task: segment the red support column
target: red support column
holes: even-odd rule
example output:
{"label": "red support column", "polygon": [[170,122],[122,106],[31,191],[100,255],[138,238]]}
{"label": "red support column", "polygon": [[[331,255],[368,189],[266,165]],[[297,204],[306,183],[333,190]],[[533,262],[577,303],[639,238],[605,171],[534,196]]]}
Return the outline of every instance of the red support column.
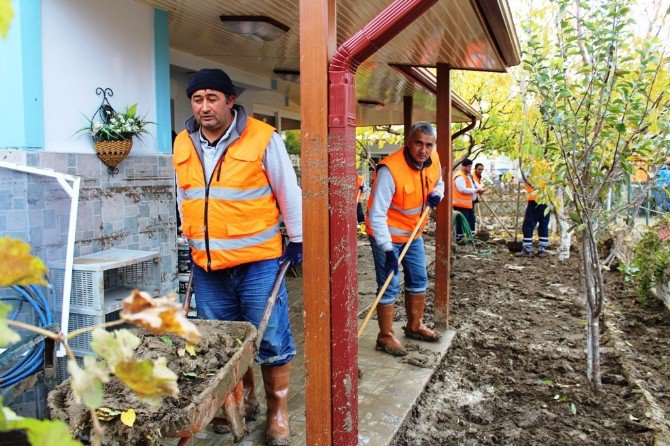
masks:
{"label": "red support column", "polygon": [[355,445],[358,441],[358,385],[357,362],[358,350],[357,327],[358,292],[357,277],[356,200],[355,143],[355,73],[344,71],[330,74],[330,103],[329,168],[330,182],[331,300],[332,378],[333,445]]}
{"label": "red support column", "polygon": [[441,205],[436,207],[436,232],[435,241],[436,245],[435,260],[435,306],[434,323],[447,327],[449,316],[451,257],[452,227],[452,174],[453,166],[451,136],[451,105],[450,68],[445,64],[437,64],[437,105],[436,109],[437,133],[437,146],[442,168],[442,175],[445,186],[445,197]]}
{"label": "red support column", "polygon": [[310,445],[327,446],[332,445],[331,404],[331,355],[330,260],[328,164],[328,118],[326,105],[328,101],[328,62],[335,45],[334,6],[336,0],[300,0],[300,25],[301,76],[304,81],[300,83],[301,105],[303,224],[304,262],[303,266],[304,332],[306,377],[306,443]]}

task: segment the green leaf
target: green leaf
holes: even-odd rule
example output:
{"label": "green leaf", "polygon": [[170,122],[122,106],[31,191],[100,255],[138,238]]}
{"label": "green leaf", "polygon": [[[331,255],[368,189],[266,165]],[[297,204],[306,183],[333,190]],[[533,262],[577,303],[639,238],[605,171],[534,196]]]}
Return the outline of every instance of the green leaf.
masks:
{"label": "green leaf", "polygon": [[138,103],[134,104],[128,108],[126,113],[125,114],[129,117],[135,117],[137,110],[137,104]]}
{"label": "green leaf", "polygon": [[571,403],[570,406],[570,410],[573,416],[576,416],[577,412],[577,411],[576,407],[574,403]]}
{"label": "green leaf", "polygon": [[547,378],[548,379],[541,380],[542,384],[546,385],[551,386],[553,385],[553,381],[552,380]]}
{"label": "green leaf", "polygon": [[87,355],[84,359],[84,367],[80,368],[76,361],[68,360],[67,367],[71,377],[70,384],[77,403],[82,403],[89,408],[96,409],[102,405],[103,397],[103,384],[109,380],[108,371],[94,358]]}
{"label": "green leaf", "polygon": [[172,347],[173,343],[171,339],[168,336],[164,335],[159,338],[167,345]]}
{"label": "green leaf", "polygon": [[197,378],[198,377],[197,373],[193,372],[182,372],[183,375],[189,377]]}
{"label": "green leaf", "polygon": [[0,347],[5,347],[11,344],[18,342],[20,339],[20,335],[16,332],[11,329],[7,323],[7,314],[13,308],[9,305],[4,303],[0,303]]}
{"label": "green leaf", "polygon": [[62,420],[40,420],[28,418],[21,418],[11,423],[11,428],[15,429],[26,430],[27,434],[28,440],[32,446],[52,446],[56,444],[60,446],[83,446],[80,442],[72,439],[69,428]]}

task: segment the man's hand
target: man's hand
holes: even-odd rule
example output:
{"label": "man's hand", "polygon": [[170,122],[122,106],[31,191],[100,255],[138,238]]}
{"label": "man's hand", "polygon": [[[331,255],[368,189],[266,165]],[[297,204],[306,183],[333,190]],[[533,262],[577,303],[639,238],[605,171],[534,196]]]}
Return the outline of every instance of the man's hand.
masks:
{"label": "man's hand", "polygon": [[289,242],[285,249],[283,254],[280,259],[280,263],[288,259],[293,266],[298,266],[302,263],[303,257],[302,246],[302,242]]}
{"label": "man's hand", "polygon": [[385,252],[386,257],[385,266],[385,275],[388,276],[392,272],[397,275],[398,273],[398,259],[396,255],[393,249]]}
{"label": "man's hand", "polygon": [[428,196],[426,204],[432,208],[435,208],[440,202],[442,198],[440,195],[434,192],[431,192]]}
{"label": "man's hand", "polygon": [[485,186],[481,186],[480,190],[479,188],[477,192],[480,196],[481,195],[486,191],[486,187]]}

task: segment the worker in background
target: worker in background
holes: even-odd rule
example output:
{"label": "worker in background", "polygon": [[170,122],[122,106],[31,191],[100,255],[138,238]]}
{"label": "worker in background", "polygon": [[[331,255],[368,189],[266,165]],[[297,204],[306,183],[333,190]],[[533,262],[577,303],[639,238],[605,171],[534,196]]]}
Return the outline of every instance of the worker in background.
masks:
{"label": "worker in background", "polygon": [[363,208],[363,197],[365,190],[365,186],[363,177],[361,175],[357,175],[357,180],[356,184],[357,190],[357,223],[365,223],[365,216]]}
{"label": "worker in background", "polygon": [[534,192],[534,188],[529,182],[525,182],[525,186],[527,193],[527,205],[522,226],[523,238],[523,250],[514,255],[518,257],[533,257],[533,236],[536,225],[538,228],[538,248],[537,257],[545,257],[549,254],[546,251],[549,244],[549,230],[550,214],[547,210],[547,204],[538,204],[536,200],[538,196]]}
{"label": "worker in background", "polygon": [[[368,213],[366,224],[374,259],[378,293],[390,273],[394,273],[393,279],[381,298],[377,310],[379,332],[375,348],[396,356],[405,356],[408,350],[393,333],[394,305],[399,291],[398,262],[399,254],[408,241],[426,206],[435,207],[442,199],[444,191],[439,158],[435,149],[436,133],[434,128],[429,122],[416,122],[405,139],[405,146],[391,154],[378,164],[373,181],[372,192],[368,202]],[[407,315],[407,323],[404,329],[406,337],[433,342],[439,340],[439,335],[423,324],[427,281],[425,250],[422,236],[425,220],[410,245],[402,261],[404,276],[405,306]]]}
{"label": "worker in background", "polygon": [[[191,248],[198,317],[204,319],[248,321],[258,327],[282,262],[287,259],[295,266],[302,262],[302,227],[301,190],[282,139],[274,128],[247,115],[243,107],[235,103],[236,93],[231,78],[220,69],[203,69],[194,74],[185,90],[192,107],[193,115],[186,123],[186,129],[179,133],[174,144],[174,162],[178,187],[177,192],[183,232]],[[296,351],[289,325],[288,311],[289,307],[286,286],[283,282],[256,358],[261,367],[267,401],[267,443],[271,445],[287,445],[291,441],[287,409],[291,364]],[[243,377],[246,419],[255,419],[258,409],[252,371],[250,367]],[[289,242],[284,250],[279,229],[280,214],[286,226]]]}
{"label": "worker in background", "polygon": [[474,185],[477,190],[477,194],[473,200],[473,219],[474,225],[472,229],[473,234],[476,230],[477,221],[476,218],[476,211],[475,213],[476,206],[479,202],[479,197],[484,193],[485,189],[483,182],[482,174],[484,169],[483,163],[476,163],[474,166],[474,170],[471,177]]}
{"label": "worker in background", "polygon": [[[454,174],[452,186],[453,190],[452,194],[453,200],[453,210],[462,213],[468,224],[470,231],[474,231],[475,223],[476,225],[473,205],[473,201],[478,197],[478,191],[470,174],[473,162],[469,158],[465,158],[462,162],[459,170]],[[461,219],[456,219],[456,243],[462,242],[464,235],[464,230]]]}

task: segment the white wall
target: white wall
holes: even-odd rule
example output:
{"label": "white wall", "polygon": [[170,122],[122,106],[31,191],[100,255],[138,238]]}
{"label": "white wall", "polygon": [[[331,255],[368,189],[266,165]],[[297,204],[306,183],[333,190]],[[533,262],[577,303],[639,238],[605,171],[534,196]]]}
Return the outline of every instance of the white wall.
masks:
{"label": "white wall", "polygon": [[[109,103],[119,112],[128,106],[138,102],[138,112],[142,115],[147,114],[147,119],[155,122],[156,99],[154,69],[154,15],[152,8],[130,0],[48,0],[41,2],[42,12],[43,81],[45,122],[45,150],[51,152],[94,153],[91,139],[85,135],[74,134],[88,123],[82,115],[90,116],[98,109],[102,97],[95,94],[96,87],[109,87],[115,92]],[[145,135],[142,142],[135,139],[133,154],[148,154],[157,152],[156,130],[153,124],[149,129],[152,135]]]}

